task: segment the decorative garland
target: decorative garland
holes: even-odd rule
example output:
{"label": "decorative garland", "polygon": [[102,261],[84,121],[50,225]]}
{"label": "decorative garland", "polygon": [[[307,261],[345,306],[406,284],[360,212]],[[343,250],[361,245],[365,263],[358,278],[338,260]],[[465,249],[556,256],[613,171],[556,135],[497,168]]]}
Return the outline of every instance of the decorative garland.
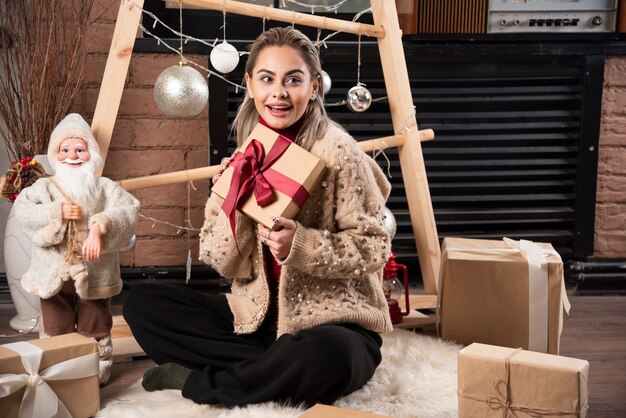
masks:
{"label": "decorative garland", "polygon": [[4,176],[0,180],[0,197],[7,198],[12,202],[16,199],[20,192],[25,188],[33,184],[38,179],[46,176],[45,170],[43,168],[36,160],[29,156],[28,156],[16,161],[12,161],[8,170]]}
{"label": "decorative garland", "polygon": [[[158,45],[161,45],[179,55],[180,59],[185,61],[185,63],[204,71],[210,76],[215,76],[227,83],[235,87],[236,94],[240,94],[240,90],[246,91],[246,86],[242,83],[236,83],[228,79],[222,75],[196,62],[183,54],[182,45],[191,40],[202,44],[211,48],[215,48],[219,43],[220,39],[218,38],[211,42],[188,35],[169,26],[153,13],[141,7],[132,0],[128,0],[130,4],[139,9],[144,14],[152,19],[152,28],[155,28],[158,23],[180,39],[181,46],[177,48],[170,45],[163,39],[153,33],[142,24],[139,25],[140,30],[145,34],[155,39]],[[333,12],[337,13],[337,9],[345,3],[345,0],[341,0],[337,3],[333,5],[309,4],[301,3],[296,0],[281,0],[283,6],[287,2],[311,9],[311,14],[314,14],[316,8],[321,9],[327,12]],[[318,38],[314,44],[317,48],[328,48],[326,42],[342,31],[335,31],[320,39],[321,30],[318,34]],[[371,13],[371,7],[358,12],[354,16],[351,22],[356,22],[363,15],[367,13]],[[341,106],[347,104],[348,99],[332,103],[324,103],[325,107]],[[370,100],[373,102],[383,101],[387,100],[387,96],[377,98]],[[240,56],[247,55],[249,52],[241,51],[237,51]],[[225,30],[226,22],[221,29]],[[225,35],[222,41],[226,42]],[[265,25],[265,18],[263,22]]]}

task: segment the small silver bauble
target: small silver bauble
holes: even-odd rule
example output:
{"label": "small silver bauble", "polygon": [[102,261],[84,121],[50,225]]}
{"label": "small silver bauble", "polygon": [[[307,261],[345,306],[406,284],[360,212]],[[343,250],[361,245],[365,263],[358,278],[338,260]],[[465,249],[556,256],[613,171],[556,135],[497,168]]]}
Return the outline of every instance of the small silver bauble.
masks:
{"label": "small silver bauble", "polygon": [[218,71],[222,73],[228,73],[234,70],[237,66],[239,62],[239,54],[234,46],[224,41],[213,48],[210,54],[210,61],[213,67]]}
{"label": "small silver bauble", "polygon": [[346,103],[349,109],[355,112],[363,112],[367,110],[370,106],[372,102],[372,98],[371,94],[368,89],[361,85],[356,85],[350,89],[347,95]]}
{"label": "small silver bauble", "polygon": [[332,80],[327,72],[322,70],[322,79],[323,95],[326,95],[331,88],[332,84]]}
{"label": "small silver bauble", "polygon": [[396,219],[395,218],[392,212],[389,208],[385,207],[384,207],[383,211],[384,219],[384,225],[387,230],[388,231],[391,238],[395,236],[397,229]]}
{"label": "small silver bauble", "polygon": [[183,61],[177,65],[170,67],[161,73],[155,82],[154,91],[155,100],[160,110],[166,115],[172,117],[184,118],[193,117],[199,114],[206,107],[208,100],[208,87],[205,77],[196,70],[188,66]]}

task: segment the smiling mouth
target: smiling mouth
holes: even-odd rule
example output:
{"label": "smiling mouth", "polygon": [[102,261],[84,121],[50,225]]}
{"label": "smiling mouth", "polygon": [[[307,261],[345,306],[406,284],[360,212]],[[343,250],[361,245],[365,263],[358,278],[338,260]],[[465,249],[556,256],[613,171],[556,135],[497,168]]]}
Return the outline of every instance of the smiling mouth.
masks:
{"label": "smiling mouth", "polygon": [[267,106],[271,111],[278,112],[284,112],[289,110],[294,106],[288,105],[267,105]]}
{"label": "smiling mouth", "polygon": [[62,162],[64,164],[74,166],[79,166],[84,163],[82,162],[84,161],[76,160],[66,160]]}

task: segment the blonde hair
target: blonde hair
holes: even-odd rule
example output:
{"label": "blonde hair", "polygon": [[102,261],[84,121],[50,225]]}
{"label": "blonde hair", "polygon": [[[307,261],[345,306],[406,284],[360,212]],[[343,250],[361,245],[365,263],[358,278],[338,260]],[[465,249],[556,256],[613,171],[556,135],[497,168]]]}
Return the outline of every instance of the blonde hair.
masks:
{"label": "blonde hair", "polygon": [[[324,134],[332,122],[329,118],[324,107],[321,83],[322,70],[318,52],[316,48],[307,36],[292,27],[278,27],[267,30],[260,35],[251,46],[245,69],[246,74],[251,77],[259,55],[261,51],[268,47],[279,46],[285,46],[290,47],[297,51],[306,64],[313,80],[318,79],[320,84],[315,100],[309,101],[304,122],[299,134],[295,142],[308,151],[314,142]],[[238,147],[243,143],[257,123],[259,115],[255,107],[254,101],[246,94],[243,101],[239,107],[233,125],[237,138]]]}

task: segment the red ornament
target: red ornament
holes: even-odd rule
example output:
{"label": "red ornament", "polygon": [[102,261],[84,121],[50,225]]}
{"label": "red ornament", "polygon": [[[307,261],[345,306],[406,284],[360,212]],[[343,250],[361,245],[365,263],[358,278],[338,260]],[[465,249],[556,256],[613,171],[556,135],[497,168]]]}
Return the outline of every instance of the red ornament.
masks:
{"label": "red ornament", "polygon": [[26,162],[30,162],[32,159],[32,157],[28,156],[25,158]]}
{"label": "red ornament", "polygon": [[25,165],[27,162],[25,158],[21,158],[23,159],[20,159],[20,163],[23,165]]}

